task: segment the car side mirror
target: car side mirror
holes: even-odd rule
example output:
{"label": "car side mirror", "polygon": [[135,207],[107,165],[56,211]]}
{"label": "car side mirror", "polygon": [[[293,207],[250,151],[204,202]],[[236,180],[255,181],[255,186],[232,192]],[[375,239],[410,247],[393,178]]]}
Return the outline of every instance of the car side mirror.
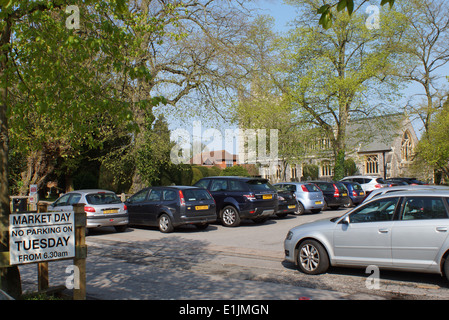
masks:
{"label": "car side mirror", "polygon": [[340,222],[341,223],[347,225],[349,225],[350,221],[349,217],[348,215],[344,217]]}

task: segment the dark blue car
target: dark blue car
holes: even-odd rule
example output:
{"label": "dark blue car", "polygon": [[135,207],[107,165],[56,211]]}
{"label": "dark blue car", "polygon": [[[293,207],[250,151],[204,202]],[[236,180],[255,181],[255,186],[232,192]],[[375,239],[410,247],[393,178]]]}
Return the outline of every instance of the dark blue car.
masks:
{"label": "dark blue car", "polygon": [[205,188],[211,193],[216,202],[217,217],[225,227],[235,227],[240,225],[240,221],[245,218],[250,219],[257,223],[261,223],[266,221],[270,215],[274,214],[277,207],[278,198],[276,189],[268,183],[268,179],[231,176],[227,177],[223,176],[217,177],[207,177],[199,180],[194,186]]}
{"label": "dark blue car", "polygon": [[171,186],[169,187],[149,187],[141,190],[128,199],[125,203],[128,210],[129,224],[137,225],[158,226],[160,231],[165,233],[172,232],[175,227],[188,224],[193,224],[199,229],[203,229],[207,228],[208,224],[217,220],[216,213],[216,205],[214,199],[206,189],[186,186]]}
{"label": "dark blue car", "polygon": [[361,185],[359,183],[355,182],[343,181],[339,181],[344,184],[348,190],[348,193],[350,198],[350,202],[348,206],[356,206],[362,202],[366,196]]}

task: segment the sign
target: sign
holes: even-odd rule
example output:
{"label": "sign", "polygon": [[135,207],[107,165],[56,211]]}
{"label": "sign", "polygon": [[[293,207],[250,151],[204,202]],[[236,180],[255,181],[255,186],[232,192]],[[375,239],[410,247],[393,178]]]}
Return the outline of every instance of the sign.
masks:
{"label": "sign", "polygon": [[41,213],[11,214],[9,219],[10,257],[10,265],[32,263],[53,260],[71,258],[75,256],[75,237],[74,212],[45,212]]}
{"label": "sign", "polygon": [[37,185],[33,184],[34,185],[30,185],[30,192],[29,190],[30,195],[36,194],[37,192]]}

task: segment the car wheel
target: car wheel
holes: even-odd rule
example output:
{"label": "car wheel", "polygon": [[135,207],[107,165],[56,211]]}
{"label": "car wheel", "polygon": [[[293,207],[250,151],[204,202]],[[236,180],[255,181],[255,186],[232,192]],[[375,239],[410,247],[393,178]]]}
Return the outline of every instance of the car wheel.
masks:
{"label": "car wheel", "polygon": [[448,255],[445,259],[445,261],[443,265],[443,268],[444,274],[447,280],[449,281],[449,257]]}
{"label": "car wheel", "polygon": [[299,268],[303,273],[310,274],[318,274],[326,272],[329,267],[329,259],[326,251],[321,244],[314,240],[304,240],[300,245],[298,249],[297,264]]}
{"label": "car wheel", "polygon": [[266,222],[268,219],[268,217],[257,217],[259,218],[255,218],[253,219],[254,223],[258,224],[262,224]]}
{"label": "car wheel", "polygon": [[206,229],[209,225],[208,223],[202,223],[198,224],[195,224],[195,226],[198,230],[202,230]]}
{"label": "car wheel", "polygon": [[159,230],[164,233],[169,233],[173,231],[174,229],[174,227],[170,218],[167,214],[162,214],[159,218],[158,220]]}
{"label": "car wheel", "polygon": [[305,211],[304,205],[302,203],[298,201],[298,208],[295,214],[298,215],[302,215]]}
{"label": "car wheel", "polygon": [[230,227],[234,227],[239,226],[240,222],[240,217],[238,212],[236,208],[232,206],[227,206],[222,209],[221,215],[221,219],[223,226]]}
{"label": "car wheel", "polygon": [[322,210],[325,211],[323,210],[328,210],[329,208],[326,200],[324,200],[324,205]]}
{"label": "car wheel", "polygon": [[346,208],[354,207],[355,206],[352,199],[349,199],[349,202],[344,205],[345,209]]}
{"label": "car wheel", "polygon": [[118,226],[114,226],[114,227],[116,231],[117,232],[122,233],[120,232],[125,232],[128,227],[128,225],[122,225]]}

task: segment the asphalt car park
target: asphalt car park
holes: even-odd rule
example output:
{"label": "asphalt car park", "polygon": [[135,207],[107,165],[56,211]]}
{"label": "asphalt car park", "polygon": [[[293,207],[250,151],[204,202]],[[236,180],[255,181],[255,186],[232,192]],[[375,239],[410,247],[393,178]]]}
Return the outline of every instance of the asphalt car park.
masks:
{"label": "asphalt car park", "polygon": [[[308,297],[315,300],[340,299],[449,299],[449,291],[446,280],[439,275],[408,272],[388,271],[380,270],[380,284],[378,289],[373,289],[367,286],[372,273],[367,273],[365,268],[351,269],[343,267],[332,267],[325,273],[317,275],[309,275],[299,271],[295,264],[285,260],[283,243],[286,235],[291,228],[318,220],[341,216],[349,209],[322,211],[316,214],[308,213],[299,216],[290,214],[282,219],[273,214],[264,224],[256,224],[250,220],[242,220],[239,228],[228,228],[217,222],[210,224],[208,228],[201,230],[192,225],[181,225],[173,233],[161,233],[157,226],[133,226],[121,233],[116,233],[113,227],[105,227],[92,230],[86,240],[88,246],[87,275],[88,282],[87,295],[96,299],[290,299],[296,300],[302,297]],[[61,267],[60,280],[68,277],[64,272],[66,267]],[[28,277],[23,282],[29,283]]]}

